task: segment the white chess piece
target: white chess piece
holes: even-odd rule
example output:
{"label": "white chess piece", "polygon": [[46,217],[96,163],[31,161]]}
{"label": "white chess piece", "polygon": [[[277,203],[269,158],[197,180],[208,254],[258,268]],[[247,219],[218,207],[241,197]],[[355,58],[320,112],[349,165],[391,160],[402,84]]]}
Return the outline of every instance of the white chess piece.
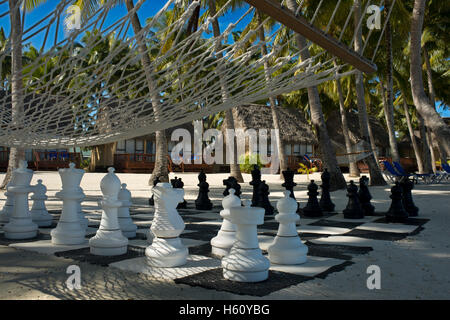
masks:
{"label": "white chess piece", "polygon": [[296,222],[301,219],[296,212],[297,208],[297,202],[289,196],[290,192],[285,190],[284,197],[277,202],[277,208],[279,213],[274,217],[279,223],[279,228],[276,236],[272,244],[268,248],[268,256],[271,263],[284,265],[301,264],[306,262],[307,260],[308,247],[303,243],[298,235],[296,228]]}
{"label": "white chess piece", "polygon": [[89,240],[90,252],[95,255],[110,256],[121,255],[127,253],[128,240],[122,233],[119,225],[118,214],[118,209],[123,203],[117,198],[120,190],[120,180],[114,173],[114,168],[108,168],[108,173],[101,181],[100,187],[103,194],[103,198],[101,202],[103,210],[100,226],[95,236]]}
{"label": "white chess piece", "polygon": [[85,197],[85,195],[82,188],[80,187],[79,186],[79,190],[82,195],[82,196],[77,203],[77,211],[81,226],[85,230],[88,228],[89,220],[85,217],[81,204]]}
{"label": "white chess piece", "polygon": [[222,259],[223,275],[225,279],[241,282],[257,282],[266,280],[268,277],[268,272],[270,265],[270,261],[262,255],[257,236],[257,225],[264,224],[264,216],[265,212],[264,208],[254,207],[250,207],[251,202],[246,200],[243,207],[231,207],[230,210],[229,220],[236,225],[236,240],[231,249],[229,254]]}
{"label": "white chess piece", "polygon": [[77,245],[85,242],[85,230],[81,225],[78,213],[78,203],[84,196],[79,187],[83,176],[85,172],[83,169],[76,169],[74,163],[70,163],[68,168],[60,169],[58,170],[62,183],[62,190],[56,193],[56,197],[63,201],[63,206],[61,215],[56,228],[51,231],[52,243],[56,245]]}
{"label": "white chess piece", "polygon": [[137,227],[133,222],[130,216],[129,208],[132,204],[131,199],[131,193],[127,188],[126,190],[127,184],[125,183],[122,184],[122,189],[119,191],[118,198],[122,203],[121,207],[118,210],[118,216],[120,228],[124,236],[128,238],[132,238],[136,237],[136,233]]}
{"label": "white chess piece", "polygon": [[[8,223],[9,219],[13,212],[14,208],[14,197],[13,193],[7,191],[3,194],[6,196],[6,201],[4,206],[0,212],[0,223]],[[7,184],[6,189],[7,190],[15,184],[14,180],[14,176],[15,174],[13,172],[10,182]]]}
{"label": "white chess piece", "polygon": [[212,254],[216,256],[221,258],[228,254],[230,250],[236,239],[236,226],[229,220],[230,210],[231,207],[241,207],[241,199],[235,195],[235,190],[231,188],[229,191],[231,193],[223,199],[222,202],[223,210],[221,210],[220,214],[223,219],[221,227],[216,237],[212,238],[211,241]]}
{"label": "white chess piece", "polygon": [[30,197],[33,201],[32,207],[30,212],[32,217],[33,222],[37,224],[40,227],[46,227],[51,226],[53,218],[48,212],[45,206],[45,202],[48,198],[46,195],[47,188],[42,184],[42,180],[39,178],[37,185],[33,186],[33,195]]}
{"label": "white chess piece", "polygon": [[33,175],[33,171],[27,168],[27,161],[19,161],[19,168],[14,170],[15,177],[14,178],[15,182],[13,186],[8,187],[7,191],[13,194],[14,204],[14,209],[12,215],[10,216],[9,223],[4,226],[4,234],[7,239],[27,239],[36,237],[38,232],[38,225],[33,222],[29,210],[28,194],[33,191],[30,184]]}
{"label": "white chess piece", "polygon": [[174,267],[182,265],[186,263],[188,254],[188,249],[182,243],[179,236],[184,229],[185,225],[182,219],[176,209],[178,203],[183,202],[184,193],[184,189],[173,189],[170,183],[159,183],[152,188],[155,204],[155,215],[150,229],[154,236],[152,244],[146,248],[145,253],[147,257],[147,261],[149,265],[159,267]]}

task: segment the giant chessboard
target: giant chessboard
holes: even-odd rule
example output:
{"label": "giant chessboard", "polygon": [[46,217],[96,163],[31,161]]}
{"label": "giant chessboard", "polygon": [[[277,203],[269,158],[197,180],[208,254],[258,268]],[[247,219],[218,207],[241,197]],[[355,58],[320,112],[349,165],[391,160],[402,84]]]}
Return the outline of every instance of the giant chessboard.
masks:
{"label": "giant chessboard", "polygon": [[[0,244],[24,250],[28,250],[98,265],[108,268],[117,268],[173,281],[178,284],[202,287],[208,289],[260,297],[293,285],[319,278],[325,281],[329,274],[341,271],[354,263],[354,257],[372,252],[374,241],[396,241],[418,233],[423,229],[428,220],[418,217],[409,219],[404,223],[387,223],[382,213],[356,220],[343,219],[343,213],[330,213],[318,218],[302,217],[296,228],[302,240],[309,247],[308,260],[305,264],[288,266],[272,264],[269,271],[269,278],[265,281],[257,283],[242,283],[225,280],[222,275],[221,260],[211,255],[210,239],[217,235],[222,222],[219,212],[223,208],[216,206],[210,211],[195,210],[191,201],[186,209],[178,209],[185,223],[185,229],[181,235],[182,241],[189,250],[188,263],[183,266],[172,268],[158,268],[149,266],[146,261],[145,248],[151,244],[152,238],[150,230],[155,210],[151,206],[131,207],[130,214],[138,228],[136,237],[129,240],[128,252],[124,255],[109,257],[91,255],[87,240],[95,234],[100,223],[102,211],[100,209],[84,210],[89,222],[85,243],[77,246],[51,245],[50,231],[55,228],[61,212],[56,210],[48,210],[55,217],[52,227],[40,228],[37,238],[26,240],[7,240],[0,230]],[[273,216],[266,216],[263,225],[258,226],[258,237],[263,254],[267,254],[267,248],[276,235],[278,223]]]}

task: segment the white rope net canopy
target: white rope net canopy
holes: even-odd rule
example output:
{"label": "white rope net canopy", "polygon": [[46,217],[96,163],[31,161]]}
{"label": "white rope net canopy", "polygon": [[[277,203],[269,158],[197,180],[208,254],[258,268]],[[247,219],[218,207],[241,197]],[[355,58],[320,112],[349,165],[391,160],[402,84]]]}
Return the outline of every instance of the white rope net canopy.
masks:
{"label": "white rope net canopy", "polygon": [[[212,31],[213,18],[209,17],[205,7],[200,8],[202,18],[193,32],[187,33],[186,27],[196,8],[201,5],[199,1],[168,1],[151,17],[141,10],[145,1],[138,0],[131,11],[122,5],[114,7],[115,1],[108,1],[83,17],[80,29],[60,31],[68,23],[67,10],[75,2],[62,0],[45,16],[31,24],[25,18],[22,38],[23,52],[32,44],[36,49],[23,58],[23,88],[21,92],[11,92],[11,74],[6,70],[10,65],[12,49],[10,40],[0,50],[1,81],[0,86],[0,145],[25,148],[51,148],[92,146],[140,136],[175,126],[244,104],[315,85],[347,75],[356,71],[326,51],[310,42],[305,50],[313,48],[310,59],[302,60],[298,49],[292,48],[292,42],[283,40],[284,25],[277,23],[265,35],[265,43],[268,48],[267,54],[261,54],[262,43],[257,37],[257,27],[251,30],[244,25],[255,14],[255,8],[251,6],[237,19],[231,8],[232,0],[217,8],[215,18],[220,22],[221,34],[215,38]],[[353,27],[352,6],[345,5],[345,1],[336,1],[335,7],[323,32],[328,32],[335,16],[346,14],[345,24],[340,26],[341,37]],[[0,24],[9,23],[10,13],[16,8],[9,8],[8,1],[0,1]],[[139,33],[134,33],[131,18],[137,12],[143,25]],[[317,5],[315,13],[308,21],[313,24],[324,1],[308,1]],[[15,93],[19,99],[19,112],[14,112],[12,97]],[[365,37],[364,49],[372,32],[383,33],[371,29]],[[367,1],[360,21],[362,24],[365,10],[371,3]],[[301,14],[303,9],[301,0],[297,14]],[[168,14],[178,7],[178,15]],[[355,37],[345,45],[351,48]],[[145,54],[150,64],[143,63]],[[263,25],[271,18],[266,17]],[[25,17],[28,13],[21,9]]]}

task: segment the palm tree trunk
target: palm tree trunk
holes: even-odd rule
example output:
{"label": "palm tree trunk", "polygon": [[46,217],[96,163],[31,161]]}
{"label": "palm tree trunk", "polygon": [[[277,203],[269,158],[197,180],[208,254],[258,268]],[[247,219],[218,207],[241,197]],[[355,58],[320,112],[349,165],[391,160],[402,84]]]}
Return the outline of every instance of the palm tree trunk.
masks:
{"label": "palm tree trunk", "polygon": [[[364,95],[364,88],[362,72],[358,71],[356,73],[356,91],[358,110],[359,122],[363,144],[364,149],[368,150],[372,149],[369,142],[368,118]],[[366,158],[369,169],[370,177],[370,185],[386,185],[386,184],[373,153]],[[354,0],[354,16],[355,28],[357,28],[361,15],[361,5],[360,0]],[[362,32],[360,27],[356,32],[357,34],[355,38],[355,51],[361,54],[362,46]]]}
{"label": "palm tree trunk", "polygon": [[426,129],[423,118],[418,113],[417,116],[419,124],[420,135],[422,143],[421,150],[424,168],[424,173],[430,173],[432,170],[431,157],[430,150],[428,142],[428,138],[426,133]]}
{"label": "palm tree trunk", "polygon": [[[237,159],[237,145],[233,143],[234,147],[234,151],[232,152],[234,155],[234,159],[230,159],[230,175],[236,178],[240,183],[244,182]],[[233,110],[228,109],[225,114],[224,122],[227,129],[234,129],[234,118],[233,113],[237,113],[236,112],[233,107]],[[222,77],[218,77],[220,78],[222,97],[223,102],[226,102],[229,98],[228,90],[224,81]],[[217,19],[213,17],[212,21],[213,33],[216,38],[220,36],[220,27]],[[214,0],[208,0],[208,4],[211,18],[216,15],[216,8]],[[221,64],[216,67],[219,71],[219,75],[222,68]],[[220,58],[222,57],[222,53],[217,53],[218,57]]]}
{"label": "palm tree trunk", "polygon": [[[160,121],[161,109],[159,99],[159,93],[156,86],[156,81],[153,77],[153,67],[149,56],[147,50],[145,39],[141,38],[141,36],[137,36],[142,29],[139,17],[135,11],[130,18],[133,29],[136,36],[136,40],[138,44],[138,49],[141,56],[141,62],[143,66],[152,103],[153,111],[155,115],[155,121]],[[169,182],[168,169],[168,150],[167,141],[165,133],[165,130],[159,130],[155,132],[156,140],[156,145],[155,166],[149,181],[149,185],[153,185],[153,182],[158,176],[161,182]],[[128,12],[132,11],[134,8],[133,0],[125,0]]]}
{"label": "palm tree trunk", "polygon": [[368,121],[367,124],[371,149],[375,158],[376,163],[379,167],[378,162],[379,164],[377,152],[377,147],[375,141],[375,140],[371,126],[370,121]]}
{"label": "palm tree trunk", "polygon": [[412,144],[416,159],[418,168],[419,174],[421,174],[425,173],[422,159],[420,155],[420,151],[418,146],[412,125],[409,113],[405,95],[402,92],[403,98],[403,106],[409,133]]}
{"label": "palm tree trunk", "polygon": [[[12,56],[11,85],[11,104],[12,122],[17,128],[21,129],[24,114],[23,95],[22,55],[22,23],[19,2],[19,0],[9,0],[10,15]],[[5,189],[11,178],[12,171],[18,167],[20,161],[25,159],[25,149],[12,147],[10,149],[8,166],[6,174],[0,188]]]}
{"label": "palm tree trunk", "polygon": [[[340,78],[335,80],[336,83],[339,99],[340,112],[342,127],[343,134],[345,142],[346,148],[347,153],[353,153],[351,142],[349,135],[349,130],[344,101],[344,98],[340,81]],[[360,177],[360,172],[357,166],[357,162],[349,161],[349,177]]]}
{"label": "palm tree trunk", "polygon": [[421,50],[421,38],[426,0],[415,0],[414,5],[411,24],[410,67],[411,89],[414,102],[418,112],[423,117],[426,126],[434,132],[438,140],[438,142],[443,148],[447,154],[450,154],[450,129],[445,123],[436,111],[434,105],[431,104],[424,90],[422,73]]}
{"label": "palm tree trunk", "polygon": [[[427,49],[426,46],[423,46],[424,59],[426,63],[426,69],[430,99],[431,105],[434,106],[435,104],[435,94],[433,82],[431,65],[430,60],[429,54]],[[446,162],[447,160],[447,154],[441,144],[440,145],[433,131],[431,134],[431,138],[432,138],[431,142],[436,142],[439,151],[440,157],[441,162]]]}
{"label": "palm tree trunk", "polygon": [[431,168],[434,173],[438,172],[437,171],[436,166],[436,159],[434,151],[433,140],[431,134],[432,133],[431,130],[427,129],[426,131],[427,139],[431,157]]}
{"label": "palm tree trunk", "polygon": [[[280,165],[280,178],[282,179],[284,178],[282,174],[283,171],[287,170],[286,158],[284,145],[281,136],[279,123],[278,116],[276,108],[275,97],[269,97],[269,101],[272,114],[273,122],[273,126],[275,130],[279,132],[277,144],[279,161]],[[263,21],[261,13],[258,9],[256,13],[257,14],[258,24],[262,26],[258,29],[258,34],[261,44],[262,42],[261,51],[263,56],[267,55],[267,47],[265,41],[265,35],[264,26],[261,25]],[[269,65],[267,61],[264,64],[265,77],[266,85],[270,83]]]}
{"label": "palm tree trunk", "polygon": [[[322,107],[317,87],[307,87],[308,97],[310,107],[311,121],[316,130],[320,147],[322,160],[325,168],[327,168],[331,176],[330,183],[330,189],[334,190],[346,188],[346,182],[337,162],[335,150],[332,144],[329,136],[324,118]],[[304,61],[310,58],[310,55],[305,38],[298,34],[295,35],[297,45],[301,51],[301,59]],[[295,13],[297,8],[297,4],[295,0],[287,0],[286,5],[291,12]]]}

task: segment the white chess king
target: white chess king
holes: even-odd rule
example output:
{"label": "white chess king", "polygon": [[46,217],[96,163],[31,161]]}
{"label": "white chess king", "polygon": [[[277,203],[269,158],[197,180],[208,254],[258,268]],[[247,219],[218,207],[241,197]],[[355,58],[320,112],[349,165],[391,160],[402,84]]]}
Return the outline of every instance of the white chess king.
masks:
{"label": "white chess king", "polygon": [[154,236],[152,244],[146,248],[145,252],[147,259],[149,265],[157,267],[173,267],[180,266],[186,263],[188,254],[188,249],[182,243],[179,237],[185,226],[184,222],[176,210],[178,203],[183,202],[184,194],[184,189],[173,189],[170,183],[159,183],[151,189],[155,200],[155,215],[150,229]]}

